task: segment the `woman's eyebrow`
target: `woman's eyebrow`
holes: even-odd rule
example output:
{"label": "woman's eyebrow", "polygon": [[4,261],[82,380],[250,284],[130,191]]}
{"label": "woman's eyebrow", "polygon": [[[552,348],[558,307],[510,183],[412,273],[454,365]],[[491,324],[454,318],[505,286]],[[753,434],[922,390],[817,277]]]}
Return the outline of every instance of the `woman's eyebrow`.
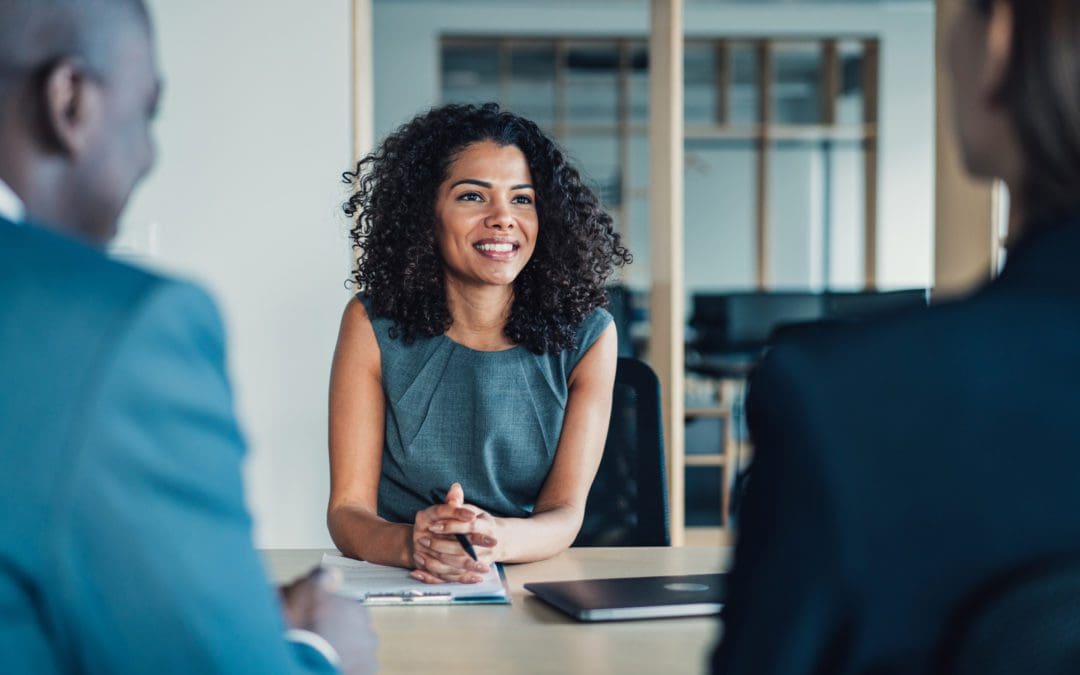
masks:
{"label": "woman's eyebrow", "polygon": [[[450,187],[451,189],[459,185],[466,184],[476,185],[488,189],[492,188],[493,184],[489,182],[476,179],[465,178],[455,182]],[[511,187],[510,190],[531,189],[535,188],[530,184],[518,184]]]}
{"label": "woman's eyebrow", "polygon": [[451,189],[458,186],[458,185],[467,184],[477,185],[478,186],[489,189],[494,186],[489,182],[479,180],[475,179],[463,179],[458,181],[451,185]]}

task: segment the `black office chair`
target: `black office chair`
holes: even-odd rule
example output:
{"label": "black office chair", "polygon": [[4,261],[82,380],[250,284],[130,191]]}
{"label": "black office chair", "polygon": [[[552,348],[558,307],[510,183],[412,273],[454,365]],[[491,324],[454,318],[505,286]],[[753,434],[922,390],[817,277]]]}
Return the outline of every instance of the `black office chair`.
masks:
{"label": "black office chair", "polygon": [[769,338],[779,325],[820,320],[824,315],[824,296],[820,293],[808,291],[771,291],[767,292],[697,293],[693,295],[693,313],[690,322],[698,335],[692,347],[703,355],[728,354],[744,354],[755,357],[769,344]]}
{"label": "black office chair", "polygon": [[633,306],[632,293],[627,286],[615,284],[607,286],[606,291],[608,302],[606,309],[612,316],[617,330],[618,346],[618,356],[623,357],[634,357],[636,351],[632,340]]}
{"label": "black office chair", "polygon": [[930,298],[930,290],[923,288],[886,291],[827,292],[824,297],[824,318],[849,323],[870,320],[928,307]]}
{"label": "black office chair", "polygon": [[942,643],[940,675],[1002,675],[1020,673],[1044,675],[1080,674],[1080,557],[1072,556],[1028,566],[994,580],[979,591],[956,613]]}
{"label": "black office chair", "polygon": [[660,386],[658,378],[648,365],[635,359],[619,357],[615,381],[612,413],[602,461],[588,497],[583,524],[574,546],[670,546],[664,450],[660,405]]}

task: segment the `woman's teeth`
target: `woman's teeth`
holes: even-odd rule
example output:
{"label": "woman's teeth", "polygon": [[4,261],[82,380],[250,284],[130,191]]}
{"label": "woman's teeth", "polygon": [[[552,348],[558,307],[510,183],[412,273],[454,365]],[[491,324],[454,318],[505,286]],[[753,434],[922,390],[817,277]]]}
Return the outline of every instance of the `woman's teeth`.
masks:
{"label": "woman's teeth", "polygon": [[514,249],[514,245],[509,243],[503,244],[486,244],[482,243],[474,245],[478,250],[488,252],[512,252]]}

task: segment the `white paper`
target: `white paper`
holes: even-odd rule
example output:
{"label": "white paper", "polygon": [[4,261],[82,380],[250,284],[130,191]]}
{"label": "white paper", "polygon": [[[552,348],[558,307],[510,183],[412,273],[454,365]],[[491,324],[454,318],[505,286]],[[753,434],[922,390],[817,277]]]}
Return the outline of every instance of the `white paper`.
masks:
{"label": "white paper", "polygon": [[379,565],[330,554],[323,554],[321,567],[339,569],[344,580],[339,594],[363,599],[369,595],[406,595],[411,593],[430,594],[448,594],[454,599],[465,599],[481,597],[506,597],[506,592],[498,571],[498,565],[491,565],[490,569],[481,582],[474,584],[451,583],[437,584],[426,584],[411,578],[407,569],[396,567]]}

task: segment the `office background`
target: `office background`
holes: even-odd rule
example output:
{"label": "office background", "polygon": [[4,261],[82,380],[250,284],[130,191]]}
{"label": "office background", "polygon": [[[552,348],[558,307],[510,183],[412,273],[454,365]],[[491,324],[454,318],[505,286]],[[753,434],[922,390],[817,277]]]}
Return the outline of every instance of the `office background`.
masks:
{"label": "office background", "polygon": [[[157,22],[166,95],[158,131],[160,162],[128,210],[116,254],[146,265],[191,277],[208,286],[220,303],[229,332],[229,354],[239,413],[250,439],[248,498],[255,517],[257,545],[276,548],[329,546],[323,517],[328,488],[326,449],[326,390],[338,319],[350,292],[344,286],[350,263],[346,222],[339,209],[346,192],[339,175],[350,165],[352,124],[351,1],[343,0],[256,2],[249,0],[194,0],[180,4],[149,0]],[[878,40],[880,46],[878,147],[877,278],[879,288],[932,286],[934,262],[934,4],[928,0],[896,2],[730,2],[698,0],[686,4],[686,38],[815,38],[841,35]],[[648,34],[648,9],[645,0],[460,0],[375,0],[373,10],[375,139],[445,96],[443,49],[447,36],[642,39]],[[749,232],[728,233],[712,215],[746,202],[745,176],[727,176],[739,159],[706,159],[700,172],[689,166],[695,151],[687,148],[686,290],[753,286]],[[777,219],[774,269],[784,271],[776,282],[791,286],[823,285],[814,275],[813,217]],[[772,178],[787,189],[775,208],[810,211],[821,182],[820,158],[808,154],[777,165],[789,172]],[[648,251],[630,231],[640,263],[625,280],[632,286],[648,285]],[[859,249],[858,229],[837,232],[838,251]],[[600,166],[584,144],[577,159],[585,166]],[[859,270],[855,259],[840,276],[856,283]],[[608,176],[591,176],[601,186]]]}

